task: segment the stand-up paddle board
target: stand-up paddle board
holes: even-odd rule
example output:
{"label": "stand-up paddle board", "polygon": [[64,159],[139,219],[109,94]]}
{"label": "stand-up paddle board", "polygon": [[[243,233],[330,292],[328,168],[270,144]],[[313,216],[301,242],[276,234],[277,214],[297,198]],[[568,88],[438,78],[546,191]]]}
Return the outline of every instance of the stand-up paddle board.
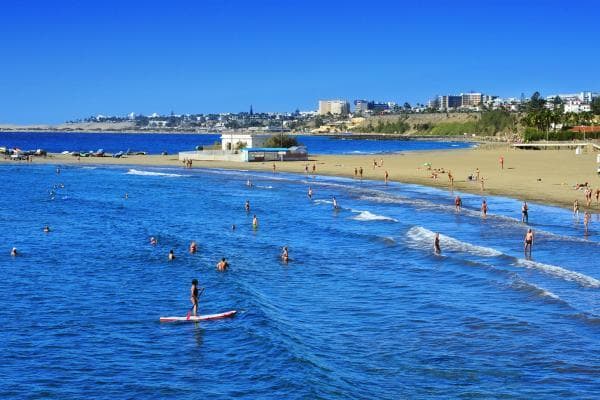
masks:
{"label": "stand-up paddle board", "polygon": [[185,317],[187,316],[179,317],[160,317],[160,322],[195,322],[212,320],[232,317],[238,312],[235,310],[230,310],[232,311],[222,312],[224,313],[195,316]]}

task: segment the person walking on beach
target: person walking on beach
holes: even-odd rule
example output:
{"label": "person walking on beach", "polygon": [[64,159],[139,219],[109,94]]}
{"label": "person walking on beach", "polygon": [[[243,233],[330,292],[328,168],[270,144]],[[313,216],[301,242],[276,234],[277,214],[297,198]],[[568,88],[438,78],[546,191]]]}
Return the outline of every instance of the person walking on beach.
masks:
{"label": "person walking on beach", "polygon": [[198,280],[193,278],[192,283],[190,290],[190,300],[192,304],[192,310],[191,312],[193,316],[197,316],[198,307],[199,295]]}
{"label": "person walking on beach", "polygon": [[486,218],[488,209],[487,203],[485,199],[483,199],[481,207],[481,211],[483,218]]}
{"label": "person walking on beach", "polygon": [[476,172],[475,170],[476,176],[476,180],[478,181],[480,176],[480,172],[479,168],[476,168]]}
{"label": "person walking on beach", "polygon": [[441,254],[441,250],[440,243],[439,233],[436,232],[435,234],[433,248],[434,246],[434,253],[435,255],[439,255]]}
{"label": "person walking on beach", "polygon": [[578,217],[579,215],[579,204],[577,198],[574,202],[573,207],[573,213],[574,217]]}
{"label": "person walking on beach", "polygon": [[355,166],[354,171],[354,177],[357,178],[358,178],[358,170]]}
{"label": "person walking on beach", "polygon": [[277,164],[273,163],[272,168],[273,173],[277,172],[276,171],[276,165]]}
{"label": "person walking on beach", "polygon": [[307,195],[310,200],[312,200],[313,192],[311,187],[309,186]]}
{"label": "person walking on beach", "polygon": [[460,212],[461,211],[462,201],[460,197],[460,196],[457,195],[455,198],[455,208],[456,212]]}
{"label": "person walking on beach", "polygon": [[363,168],[361,167],[359,167],[359,175],[361,182],[363,178]]}
{"label": "person walking on beach", "polygon": [[253,229],[257,229],[258,227],[258,220],[256,214],[254,214],[252,224]]}
{"label": "person walking on beach", "polygon": [[223,257],[217,264],[216,266],[217,270],[222,272],[228,270],[226,269],[230,266],[229,265],[227,261],[226,258]]}
{"label": "person walking on beach", "polygon": [[305,166],[305,174],[308,175],[309,171],[309,167],[307,163]]}
{"label": "person walking on beach", "polygon": [[504,157],[502,156],[500,156],[499,160],[500,166],[503,171],[504,168]]}
{"label": "person walking on beach", "polygon": [[316,163],[313,163],[312,168],[312,174],[315,175],[316,171]]}
{"label": "person walking on beach", "polygon": [[484,185],[484,179],[483,175],[480,179],[480,183],[481,191],[483,192],[485,190]]}
{"label": "person walking on beach", "polygon": [[527,201],[524,201],[522,207],[522,222],[527,223],[528,223],[528,206],[526,202]]}
{"label": "person walking on beach", "polygon": [[245,209],[246,213],[249,213],[250,211],[250,204],[249,200],[246,200],[245,203]]}
{"label": "person walking on beach", "polygon": [[451,189],[453,186],[453,182],[454,180],[451,170],[447,170],[449,171],[447,172],[450,185]]}
{"label": "person walking on beach", "polygon": [[386,170],[384,174],[384,181],[386,185],[388,184],[389,176],[389,174],[387,170]]}
{"label": "person walking on beach", "polygon": [[525,254],[531,256],[533,242],[534,240],[534,236],[533,232],[531,228],[529,228],[525,236],[524,243],[524,250]]}

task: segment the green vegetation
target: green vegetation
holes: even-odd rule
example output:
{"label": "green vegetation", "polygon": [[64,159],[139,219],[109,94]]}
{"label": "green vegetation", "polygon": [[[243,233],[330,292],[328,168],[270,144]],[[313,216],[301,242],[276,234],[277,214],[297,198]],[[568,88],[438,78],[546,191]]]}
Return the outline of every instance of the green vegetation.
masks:
{"label": "green vegetation", "polygon": [[287,148],[300,145],[295,137],[283,134],[278,134],[272,136],[265,142],[264,147],[271,148]]}
{"label": "green vegetation", "polygon": [[476,133],[476,122],[443,122],[434,125],[427,133],[436,136],[452,136],[461,135],[461,136],[465,133]]}
{"label": "green vegetation", "polygon": [[584,134],[583,132],[575,132],[568,130],[561,130],[555,131],[543,132],[531,127],[529,127],[524,130],[523,135],[523,139],[527,142],[546,140],[557,141],[582,140],[585,139],[596,139],[600,138],[600,132],[588,132]]}
{"label": "green vegetation", "polygon": [[406,122],[406,118],[399,118],[398,120],[386,122],[379,120],[376,125],[370,124],[366,126],[362,126],[355,130],[365,133],[377,133],[396,134],[400,134],[404,133],[410,129],[410,125]]}

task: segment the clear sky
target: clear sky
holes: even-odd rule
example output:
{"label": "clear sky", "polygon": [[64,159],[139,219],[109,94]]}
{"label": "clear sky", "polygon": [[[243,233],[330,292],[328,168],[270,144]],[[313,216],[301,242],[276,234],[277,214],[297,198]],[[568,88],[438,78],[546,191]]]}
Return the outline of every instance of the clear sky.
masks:
{"label": "clear sky", "polygon": [[400,102],[424,102],[433,95],[474,91],[516,97],[538,90],[545,94],[600,89],[600,65],[599,38],[600,2],[596,0],[544,1],[509,0],[449,1],[265,1],[185,0],[157,1],[68,0],[24,1],[4,1],[0,13],[0,123],[54,123],[97,114],[158,113],[230,112],[247,111],[251,103],[256,111],[286,111],[316,109],[318,98],[369,99]]}

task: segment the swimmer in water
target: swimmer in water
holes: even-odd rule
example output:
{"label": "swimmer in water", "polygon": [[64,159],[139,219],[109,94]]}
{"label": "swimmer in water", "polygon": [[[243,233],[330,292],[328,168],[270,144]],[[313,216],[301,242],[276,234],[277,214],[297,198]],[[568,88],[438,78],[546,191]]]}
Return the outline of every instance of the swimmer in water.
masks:
{"label": "swimmer in water", "polygon": [[171,261],[175,259],[176,258],[174,254],[174,250],[172,248],[169,252],[168,256],[168,260]]}
{"label": "swimmer in water", "polygon": [[483,218],[486,218],[488,209],[487,203],[485,199],[482,201],[481,210]]}
{"label": "swimmer in water", "polygon": [[128,193],[125,193],[124,198],[127,199],[128,199]]}
{"label": "swimmer in water", "polygon": [[258,228],[258,220],[256,214],[254,214],[252,224],[253,228],[256,229]]}
{"label": "swimmer in water", "polygon": [[11,256],[16,257],[18,253],[17,252],[17,248],[15,247],[13,247],[11,251]]}
{"label": "swimmer in water", "polygon": [[534,240],[534,235],[532,230],[530,227],[527,232],[524,241],[524,249],[526,256],[528,253],[530,257],[531,255],[533,242]]}
{"label": "swimmer in water", "polygon": [[312,200],[313,192],[311,187],[309,186],[307,195],[310,200]]}
{"label": "swimmer in water", "polygon": [[198,281],[197,279],[193,279],[192,281],[192,285],[190,289],[190,300],[192,304],[192,315],[197,316],[198,303],[199,297]]}
{"label": "swimmer in water", "polygon": [[522,222],[527,223],[528,223],[528,206],[526,202],[527,201],[524,201],[522,207]]}
{"label": "swimmer in water", "polygon": [[246,183],[247,188],[248,187],[252,187],[253,185],[250,179],[248,179]]}
{"label": "swimmer in water", "polygon": [[434,242],[434,246],[433,244],[434,250],[434,254],[439,255],[441,254],[441,249],[440,244],[439,233],[435,233]]}
{"label": "swimmer in water", "polygon": [[281,258],[284,262],[288,262],[289,260],[289,256],[288,247],[286,246],[284,246],[282,250]]}
{"label": "swimmer in water", "polygon": [[229,266],[228,262],[227,262],[226,258],[223,257],[217,264],[216,267],[218,271],[226,271]]}
{"label": "swimmer in water", "polygon": [[50,230],[49,226],[45,226],[43,230],[45,233],[49,233],[50,231]]}
{"label": "swimmer in water", "polygon": [[459,212],[461,211],[462,201],[460,197],[461,196],[456,196],[455,199],[455,209],[458,213]]}
{"label": "swimmer in water", "polygon": [[190,242],[189,251],[192,255],[193,254],[197,252],[197,245],[195,241]]}
{"label": "swimmer in water", "polygon": [[333,207],[336,211],[339,207],[336,199],[334,195],[332,199]]}
{"label": "swimmer in water", "polygon": [[245,205],[245,210],[248,214],[250,211],[250,204],[249,200],[246,200]]}
{"label": "swimmer in water", "polygon": [[152,245],[156,245],[157,243],[157,239],[155,237],[151,237],[150,240],[150,244]]}
{"label": "swimmer in water", "polygon": [[235,231],[236,229],[236,225],[234,224],[233,223],[231,227],[232,231]]}

